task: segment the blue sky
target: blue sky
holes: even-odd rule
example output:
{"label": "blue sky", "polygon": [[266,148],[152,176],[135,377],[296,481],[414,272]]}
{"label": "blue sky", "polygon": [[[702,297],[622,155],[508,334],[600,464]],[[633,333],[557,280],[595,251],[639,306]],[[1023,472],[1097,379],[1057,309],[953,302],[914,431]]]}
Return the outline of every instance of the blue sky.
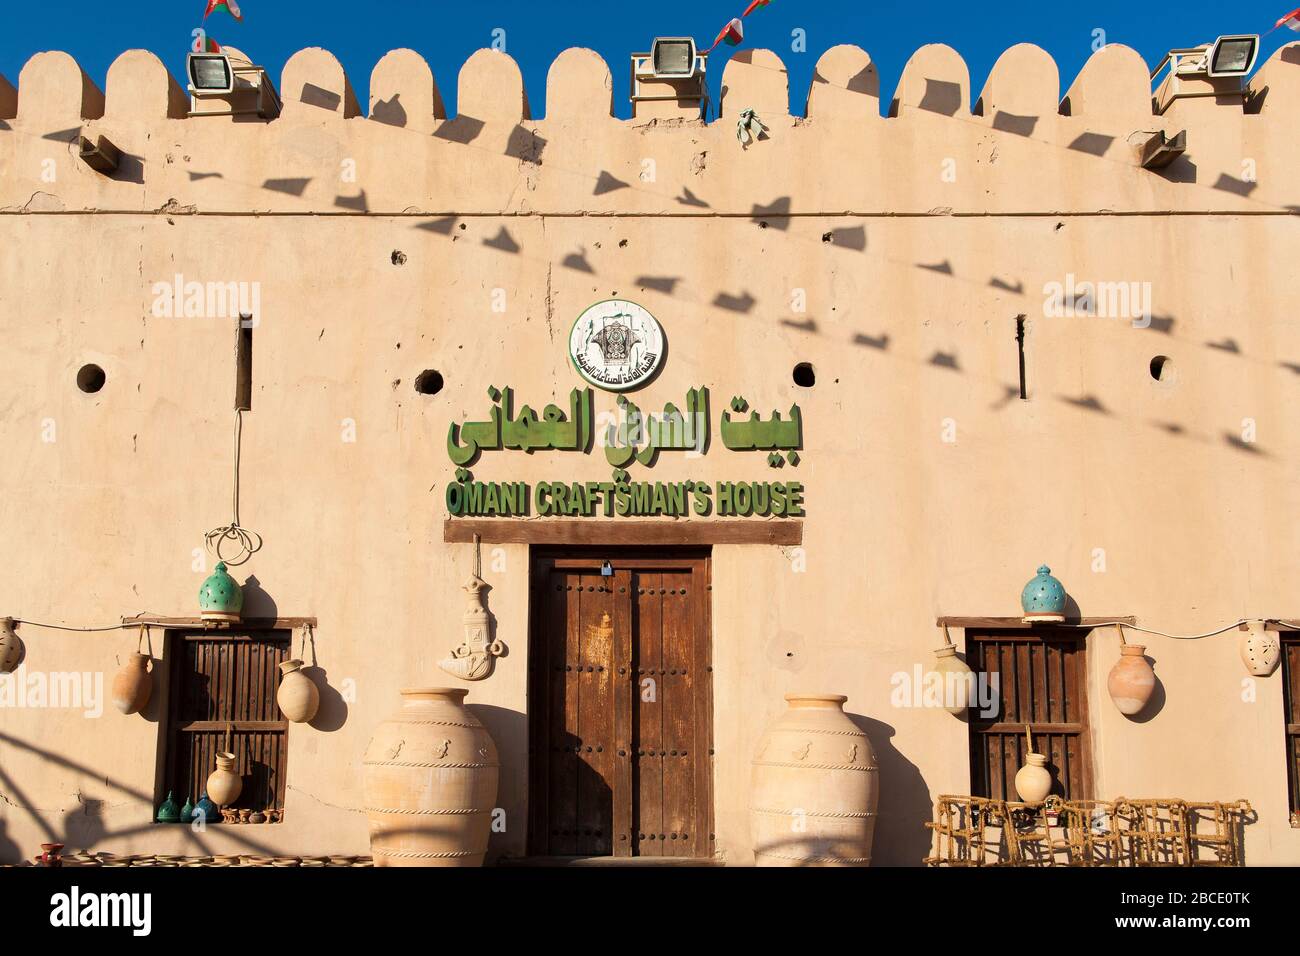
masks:
{"label": "blue sky", "polygon": [[[243,23],[217,13],[208,22],[213,38],[240,47],[278,80],[284,61],[299,48],[322,45],[340,58],[365,108],[370,70],[390,48],[411,47],[428,60],[448,108],[454,110],[457,71],[473,50],[492,45],[494,30],[503,30],[506,49],[521,66],[535,117],[543,111],[546,70],[557,53],[570,46],[592,47],[604,56],[614,74],[618,115],[629,115],[626,97],[627,54],[646,49],[655,35],[692,35],[706,47],[729,18],[740,15],[749,0],[648,0],[644,3],[522,0],[369,0],[366,4],[336,0],[242,0]],[[1092,51],[1095,30],[1105,30],[1105,41],[1134,46],[1152,65],[1171,47],[1193,45],[1226,33],[1264,33],[1300,0],[1194,0],[1160,3],[1108,0],[1070,4],[1043,2],[972,3],[854,2],[847,0],[775,0],[746,19],[746,46],[776,49],[790,69],[793,110],[800,114],[819,53],[838,43],[855,43],[868,51],[878,65],[886,103],[911,52],[927,42],[944,42],[956,48],[970,65],[975,96],[1000,52],[1017,42],[1031,41],[1050,51],[1060,66],[1063,87],[1067,87]],[[102,88],[109,63],[123,50],[142,47],[159,55],[179,79],[191,31],[201,20],[205,0],[106,3],[101,0],[9,0],[0,5],[0,72],[16,85],[23,62],[35,52],[56,48],[70,52]],[[1265,39],[1260,64],[1279,46],[1300,36],[1283,28]],[[714,102],[729,48],[721,47],[711,67]],[[792,52],[792,30],[805,30],[807,52]]]}

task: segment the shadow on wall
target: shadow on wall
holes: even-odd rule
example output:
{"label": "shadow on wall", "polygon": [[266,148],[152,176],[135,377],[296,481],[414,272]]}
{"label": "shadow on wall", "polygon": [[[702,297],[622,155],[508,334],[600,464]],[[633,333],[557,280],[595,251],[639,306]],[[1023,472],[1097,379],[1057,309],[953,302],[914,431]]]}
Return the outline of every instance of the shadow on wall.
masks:
{"label": "shadow on wall", "polygon": [[931,801],[929,789],[918,768],[892,745],[892,738],[897,732],[890,724],[859,714],[848,713],[849,717],[871,741],[879,769],[879,801],[871,855],[873,866],[917,866],[930,853],[931,837],[925,826],[931,819]]}
{"label": "shadow on wall", "polygon": [[528,790],[528,770],[526,756],[529,748],[527,719],[525,713],[497,706],[471,703],[466,706],[485,726],[497,746],[501,767],[496,805],[505,811],[504,820],[494,819],[485,862],[489,863],[506,854],[517,856],[526,852],[528,824],[526,798]]}
{"label": "shadow on wall", "polygon": [[[194,850],[199,855],[212,855],[213,849],[205,838],[205,833],[177,824],[157,824],[153,822],[154,810],[151,795],[133,789],[103,773],[0,732],[0,743],[38,756],[47,764],[77,773],[114,791],[122,798],[116,803],[129,803],[136,808],[141,824],[115,831],[109,831],[102,821],[104,801],[78,796],[78,806],[49,810],[37,807],[14,779],[0,767],[0,796],[9,807],[29,816],[45,842],[61,843],[70,850],[92,850],[105,840],[129,837],[165,827],[170,835],[183,829],[188,836],[183,852]],[[36,854],[40,847],[29,847],[27,852],[6,835],[7,821],[0,820],[0,863],[17,863]],[[274,855],[273,849],[251,838],[244,831],[251,828],[222,826],[221,829],[247,852],[263,855]],[[63,815],[57,827],[49,820],[49,813]]]}

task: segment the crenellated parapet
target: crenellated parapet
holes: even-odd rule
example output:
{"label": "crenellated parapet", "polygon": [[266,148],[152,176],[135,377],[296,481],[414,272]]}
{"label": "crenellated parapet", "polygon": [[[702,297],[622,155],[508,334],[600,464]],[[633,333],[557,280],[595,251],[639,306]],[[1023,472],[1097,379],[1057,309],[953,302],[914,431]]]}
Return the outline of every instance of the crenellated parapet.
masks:
{"label": "crenellated parapet", "polygon": [[[393,50],[375,65],[364,110],[338,58],[319,48],[301,50],[287,61],[277,84],[283,110],[277,118],[189,116],[188,96],[159,59],[146,51],[127,51],[112,64],[102,92],[69,55],[54,51],[33,56],[14,85],[0,77],[0,209],[391,214],[510,213],[692,215],[729,214],[987,214],[1063,212],[1286,211],[1300,205],[1300,189],[1288,173],[1300,144],[1300,43],[1283,48],[1257,72],[1242,103],[1181,100],[1163,116],[1153,112],[1148,66],[1133,50],[1112,44],[1096,52],[1067,88],[1046,51],[1023,43],[1004,51],[976,96],[965,60],[948,46],[934,44],[913,53],[891,95],[884,93],[870,54],[852,44],[832,47],[819,58],[808,90],[791,91],[786,65],[774,51],[755,49],[736,52],[722,71],[717,119],[707,123],[691,116],[621,121],[612,114],[625,82],[591,49],[566,49],[548,71],[542,119],[533,119],[521,72],[509,55],[483,49],[466,60],[457,77],[458,113],[449,117],[430,66],[412,50]],[[1142,168],[1138,147],[1160,133],[1186,133],[1187,153],[1165,169]],[[82,137],[106,137],[125,157],[115,173],[93,170],[76,155]],[[747,148],[737,142],[735,120],[744,110],[756,111],[769,133]],[[807,116],[791,115],[792,92]]]}

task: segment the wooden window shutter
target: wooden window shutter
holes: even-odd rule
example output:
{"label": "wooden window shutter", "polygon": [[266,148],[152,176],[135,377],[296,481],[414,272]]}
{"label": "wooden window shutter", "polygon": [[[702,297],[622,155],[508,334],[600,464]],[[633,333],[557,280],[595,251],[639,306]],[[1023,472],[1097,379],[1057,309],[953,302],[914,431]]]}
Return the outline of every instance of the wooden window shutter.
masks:
{"label": "wooden window shutter", "polygon": [[1086,691],[1086,630],[1041,627],[1030,630],[967,631],[967,664],[978,674],[997,675],[996,712],[984,717],[977,708],[970,711],[971,795],[1017,801],[1013,778],[1024,762],[1026,750],[1025,728],[1027,724],[1033,734],[1035,751],[1048,755],[1048,767],[1054,778],[1054,792],[1067,799],[1092,799],[1092,772]]}
{"label": "wooden window shutter", "polygon": [[169,634],[166,651],[170,664],[170,676],[165,765],[161,797],[172,791],[178,804],[188,798],[197,802],[215,765],[215,754],[228,748],[237,756],[237,769],[243,779],[242,793],[231,809],[283,809],[286,783],[288,723],[279,711],[275,698],[280,676],[277,665],[289,658],[292,632],[283,630],[245,633],[175,632]]}
{"label": "wooden window shutter", "polygon": [[1282,635],[1282,666],[1284,670],[1284,695],[1286,740],[1288,760],[1289,801],[1293,825],[1300,825],[1300,632],[1287,632]]}

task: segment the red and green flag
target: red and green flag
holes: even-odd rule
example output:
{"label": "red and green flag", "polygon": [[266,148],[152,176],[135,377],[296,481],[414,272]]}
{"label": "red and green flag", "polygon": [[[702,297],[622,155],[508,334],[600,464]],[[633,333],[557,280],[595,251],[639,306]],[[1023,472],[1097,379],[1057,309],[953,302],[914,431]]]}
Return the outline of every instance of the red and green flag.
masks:
{"label": "red and green flag", "polygon": [[711,51],[723,42],[731,46],[739,46],[743,40],[743,25],[741,19],[737,18],[731,20],[718,36],[709,50]]}
{"label": "red and green flag", "polygon": [[195,44],[202,47],[194,50],[197,53],[211,53],[215,54],[221,52],[221,47],[218,42],[211,38],[204,36],[200,42]]}
{"label": "red and green flag", "polygon": [[1300,32],[1300,7],[1284,16],[1278,20],[1273,29],[1275,30],[1285,25],[1290,29],[1294,31]]}
{"label": "red and green flag", "polygon": [[745,10],[742,16],[746,17],[760,7],[764,7],[770,4],[771,0],[753,0]]}
{"label": "red and green flag", "polygon": [[217,11],[224,11],[232,16],[236,21],[242,21],[242,14],[237,0],[207,0],[207,4],[204,16],[204,20],[213,13]]}

